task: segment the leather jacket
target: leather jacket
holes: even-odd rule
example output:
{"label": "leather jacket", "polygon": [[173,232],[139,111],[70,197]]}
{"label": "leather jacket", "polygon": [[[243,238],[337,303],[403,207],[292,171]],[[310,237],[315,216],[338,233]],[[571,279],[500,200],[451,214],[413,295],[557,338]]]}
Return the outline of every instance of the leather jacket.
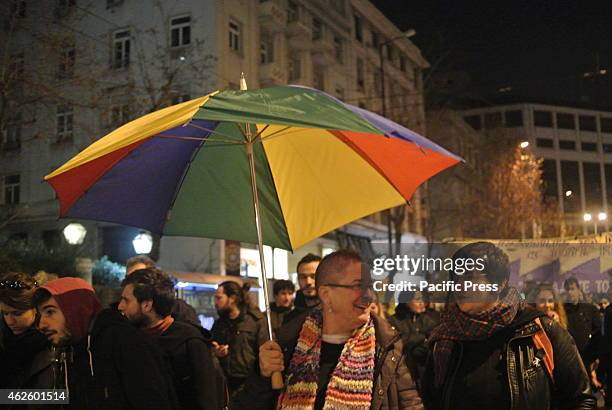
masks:
{"label": "leather jacket", "polygon": [[[554,371],[552,381],[544,365],[543,352],[535,348],[532,336],[540,329],[533,319],[515,328],[506,339],[501,349],[502,355],[501,359],[505,361],[510,403],[510,410],[538,410],[561,409],[583,410],[596,408],[596,402],[591,392],[589,379],[574,342],[569,333],[547,317],[540,317],[541,322],[553,348]],[[441,387],[436,388],[434,384],[433,365],[433,358],[430,354],[422,382],[424,403],[427,409],[452,409],[451,394],[463,353],[463,344],[459,342],[452,353],[446,379]],[[487,380],[482,380],[481,388],[487,389]]]}

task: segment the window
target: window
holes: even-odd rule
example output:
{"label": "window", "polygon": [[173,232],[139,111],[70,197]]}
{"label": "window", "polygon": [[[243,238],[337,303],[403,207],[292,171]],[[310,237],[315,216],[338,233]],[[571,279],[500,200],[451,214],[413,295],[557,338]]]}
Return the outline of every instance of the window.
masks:
{"label": "window", "polygon": [[295,57],[290,59],[289,64],[289,78],[292,82],[293,81],[300,79],[301,75],[301,62],[299,58]]}
{"label": "window", "polygon": [[608,133],[612,133],[612,118],[608,118],[602,117],[600,121],[601,128],[601,132]]}
{"label": "window", "polygon": [[313,79],[315,88],[320,90],[323,91],[325,90],[325,77],[323,69],[319,67],[316,67],[313,71]]}
{"label": "window", "polygon": [[561,161],[561,172],[563,188],[561,191],[565,193],[571,190],[571,195],[563,195],[564,207],[564,212],[579,212],[581,208],[580,199],[580,183],[578,167],[578,163],[574,161]]}
{"label": "window", "polygon": [[382,95],[382,77],[379,69],[375,69],[373,74],[374,84],[373,83],[375,94],[376,92],[376,96]]}
{"label": "window", "polygon": [[4,130],[2,130],[2,148],[4,151],[19,150],[21,146],[21,117],[19,113],[12,120],[8,121]]}
{"label": "window", "polygon": [[313,41],[322,39],[323,35],[323,26],[322,22],[318,19],[317,18],[313,18],[312,23],[312,37]]}
{"label": "window", "polygon": [[395,57],[395,49],[391,44],[387,44],[385,47],[386,51],[386,56],[388,60],[388,61],[393,62]]}
{"label": "window", "polygon": [[362,21],[360,17],[356,15],[354,15],[355,38],[357,41],[362,42],[363,40],[363,32]]}
{"label": "window", "polygon": [[406,72],[407,65],[406,64],[406,60],[404,56],[400,56],[399,62],[400,64],[400,69],[402,72]]}
{"label": "window", "polygon": [[506,127],[519,127],[523,126],[523,118],[522,111],[520,110],[514,110],[510,111],[506,111],[505,114],[505,123]]}
{"label": "window", "polygon": [[299,18],[299,8],[298,4],[294,1],[289,0],[288,4],[288,8],[287,17],[289,23],[292,22],[297,21]]}
{"label": "window", "polygon": [[357,78],[357,82],[358,90],[362,92],[364,91],[365,84],[364,79],[364,63],[362,59],[361,58],[357,58],[356,63]]}
{"label": "window", "polygon": [[536,110],[534,112],[534,124],[535,126],[544,127],[552,127],[553,122],[552,121],[552,113],[548,111],[544,111]]}
{"label": "window", "polygon": [[57,107],[56,122],[57,120],[57,142],[72,138],[73,128],[73,110],[71,106],[63,105]]}
{"label": "window", "polygon": [[378,50],[378,49],[380,45],[380,38],[379,34],[375,31],[371,31],[372,45],[372,47]]}
{"label": "window", "polygon": [[499,127],[501,127],[502,123],[502,113],[500,112],[492,112],[490,113],[485,113],[484,118],[485,128],[488,129],[493,129]]}
{"label": "window", "polygon": [[10,56],[9,69],[9,74],[10,78],[17,80],[22,79],[24,74],[25,69],[24,58],[24,53],[18,53]]}
{"label": "window", "polygon": [[545,197],[557,198],[558,194],[557,189],[557,178],[556,161],[549,159],[545,159],[542,164],[542,172],[543,192]]}
{"label": "window", "polygon": [[558,113],[556,114],[557,120],[557,128],[566,129],[575,129],[575,118],[573,114],[562,113]]}
{"label": "window", "polygon": [[65,44],[62,48],[60,52],[60,58],[58,72],[58,77],[61,79],[71,78],[74,74],[75,60],[75,48],[73,44]]}
{"label": "window", "polygon": [[240,53],[241,50],[241,24],[236,21],[232,19],[229,23],[229,45],[230,49]]}
{"label": "window", "polygon": [[113,59],[112,68],[119,69],[128,67],[130,62],[130,30],[122,30],[114,33],[113,38]]}
{"label": "window", "polygon": [[601,182],[601,175],[599,163],[585,162],[581,164],[583,165],[584,191],[586,208],[590,210],[598,210],[603,209],[603,196]]}
{"label": "window", "polygon": [[553,148],[554,146],[553,140],[552,139],[544,138],[536,138],[536,146],[540,148]]}
{"label": "window", "polygon": [[468,124],[475,130],[481,130],[482,128],[482,123],[480,115],[470,115],[464,117],[464,121]]}
{"label": "window", "polygon": [[25,18],[26,16],[26,0],[12,0],[10,7],[11,11],[11,13],[14,17],[21,18]]}
{"label": "window", "polygon": [[336,60],[340,63],[343,63],[343,46],[342,39],[338,35],[334,35],[334,48],[335,56]]}
{"label": "window", "polygon": [[598,152],[597,151],[597,143],[595,142],[583,142],[582,141],[581,146],[582,151]]}
{"label": "window", "polygon": [[261,64],[266,64],[274,62],[274,44],[272,39],[268,36],[262,35],[260,53],[260,60]]}
{"label": "window", "polygon": [[612,164],[604,164],[605,179],[606,187],[606,191],[608,207],[609,209],[612,202]]}
{"label": "window", "polygon": [[596,130],[596,119],[594,116],[580,115],[579,118],[579,127],[581,131],[591,131],[595,132]]}
{"label": "window", "polygon": [[576,150],[576,143],[575,141],[567,140],[559,140],[559,148],[563,150]]}
{"label": "window", "polygon": [[118,127],[126,123],[130,120],[130,106],[127,104],[119,104],[111,107],[110,118],[110,125],[114,127]]}
{"label": "window", "polygon": [[603,145],[602,143],[602,148],[604,153],[607,154],[612,154],[612,144],[608,144],[604,143]]}
{"label": "window", "polygon": [[185,16],[181,17],[177,17],[172,19],[170,25],[170,33],[171,47],[177,47],[186,46],[190,44],[191,37],[190,26],[190,16]]}
{"label": "window", "polygon": [[3,177],[4,193],[3,203],[6,205],[14,205],[20,203],[20,174],[14,175],[7,175]]}

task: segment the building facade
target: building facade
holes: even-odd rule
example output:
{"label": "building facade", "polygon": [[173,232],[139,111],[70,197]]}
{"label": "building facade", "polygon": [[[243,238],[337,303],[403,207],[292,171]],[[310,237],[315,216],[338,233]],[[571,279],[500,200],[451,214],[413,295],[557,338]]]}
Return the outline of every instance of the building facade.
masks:
{"label": "building facade", "polygon": [[[529,143],[529,147],[536,156],[543,159],[542,167],[545,196],[556,199],[560,210],[564,215],[568,233],[593,233],[596,223],[599,230],[607,229],[609,225],[607,219],[599,221],[599,213],[607,214],[612,204],[612,112],[541,104],[525,103],[466,110],[462,112],[463,119],[474,129],[492,136],[503,134]],[[584,214],[591,214],[591,221],[584,221]]]}
{"label": "building facade", "polygon": [[[2,142],[0,146],[0,175],[3,228],[1,233],[5,237],[42,239],[51,244],[62,240],[61,231],[70,221],[57,220],[58,208],[52,189],[42,181],[43,177],[100,137],[126,122],[143,114],[223,88],[238,88],[240,73],[245,72],[249,88],[291,83],[318,88],[354,105],[381,112],[382,80],[378,52],[383,47],[387,116],[421,133],[425,131],[421,72],[428,66],[418,48],[369,2],[364,0],[250,0],[145,2],[130,0],[112,0],[89,2],[78,0],[16,0],[2,3],[2,53],[7,56],[0,111]],[[159,245],[160,263],[169,269],[216,272],[224,273],[227,255],[225,242],[206,239],[162,238]],[[82,221],[88,231],[83,252],[93,259],[105,254],[120,262],[134,253],[130,242],[139,229]],[[418,231],[425,216],[418,193],[407,229]],[[318,246],[320,251],[329,244],[326,239]]]}

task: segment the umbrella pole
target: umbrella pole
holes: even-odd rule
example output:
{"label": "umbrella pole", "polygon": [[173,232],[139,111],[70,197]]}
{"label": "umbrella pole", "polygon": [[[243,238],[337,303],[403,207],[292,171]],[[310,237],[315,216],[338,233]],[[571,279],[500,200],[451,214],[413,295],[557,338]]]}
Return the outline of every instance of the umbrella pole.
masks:
{"label": "umbrella pole", "polygon": [[[270,302],[267,277],[264,254],[259,202],[256,177],[254,154],[254,142],[249,138],[246,144],[246,148],[250,171],[252,192],[254,208],[257,236],[260,259],[262,280],[262,284],[264,295],[268,333],[270,340],[273,340],[273,335],[271,321],[270,306]],[[274,372],[272,375],[272,388],[278,390],[283,388],[283,380],[281,372]],[[250,137],[247,126],[247,134]]]}

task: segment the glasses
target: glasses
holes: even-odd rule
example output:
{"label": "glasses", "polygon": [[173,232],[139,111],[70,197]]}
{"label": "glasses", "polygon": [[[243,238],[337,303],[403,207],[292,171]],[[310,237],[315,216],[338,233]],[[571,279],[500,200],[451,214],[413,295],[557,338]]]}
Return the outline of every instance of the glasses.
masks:
{"label": "glasses", "polygon": [[342,284],[330,283],[326,283],[328,284],[323,284],[320,286],[325,286],[343,288],[351,289],[354,291],[361,291],[362,289],[362,284]]}
{"label": "glasses", "polygon": [[33,288],[34,287],[38,287],[38,283],[36,282],[35,281],[33,285],[30,285],[24,282],[20,281],[16,281],[2,280],[4,281],[0,281],[0,289],[22,290],[29,290]]}

